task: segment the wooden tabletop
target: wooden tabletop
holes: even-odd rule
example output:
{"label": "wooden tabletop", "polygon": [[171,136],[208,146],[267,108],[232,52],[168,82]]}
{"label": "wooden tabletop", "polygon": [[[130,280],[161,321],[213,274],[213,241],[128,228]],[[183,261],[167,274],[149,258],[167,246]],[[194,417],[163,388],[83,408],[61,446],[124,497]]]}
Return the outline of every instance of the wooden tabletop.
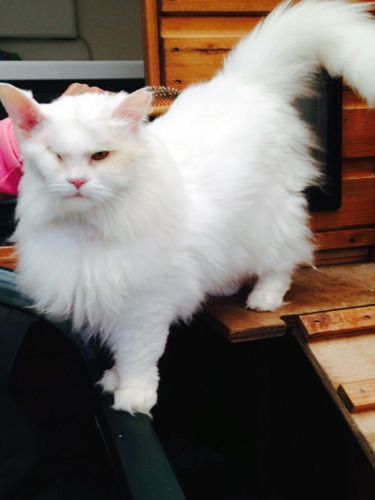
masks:
{"label": "wooden tabletop", "polygon": [[274,313],[259,313],[243,309],[248,290],[230,298],[211,298],[206,307],[206,318],[209,323],[232,342],[242,342],[282,335],[291,327],[288,331],[295,335],[311,363],[338,407],[368,458],[375,469],[375,263],[364,263],[326,267],[317,270],[311,269],[302,269],[296,275],[294,283],[286,298],[289,303]]}
{"label": "wooden tabletop", "polygon": [[[363,448],[375,469],[375,263],[367,262],[355,264],[328,266],[317,269],[309,268],[302,269],[297,272],[292,286],[285,298],[286,304],[276,312],[264,313],[246,310],[244,307],[250,287],[231,297],[212,297],[204,307],[204,319],[216,330],[232,342],[243,342],[285,335],[287,330],[293,332]],[[0,252],[0,264],[5,267],[16,268],[17,261],[12,247],[1,247]]]}
{"label": "wooden tabletop", "polygon": [[318,269],[308,268],[301,269],[296,273],[292,287],[285,297],[286,304],[275,312],[256,312],[245,309],[246,297],[250,289],[244,289],[237,295],[230,297],[212,297],[204,307],[206,320],[232,342],[239,342],[285,335],[288,326],[293,325],[301,314],[371,305],[375,304],[375,263],[360,263],[322,267]]}
{"label": "wooden tabletop", "polygon": [[300,317],[297,325],[293,330],[310,361],[337,405],[343,414],[349,425],[375,469],[375,306],[365,306],[356,308],[312,314]]}

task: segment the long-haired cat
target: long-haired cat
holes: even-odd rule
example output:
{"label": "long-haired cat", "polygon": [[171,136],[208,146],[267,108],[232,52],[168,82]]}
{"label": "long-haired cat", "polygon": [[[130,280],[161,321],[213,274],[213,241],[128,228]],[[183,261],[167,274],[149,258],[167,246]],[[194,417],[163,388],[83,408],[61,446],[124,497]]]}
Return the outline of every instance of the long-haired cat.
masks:
{"label": "long-haired cat", "polygon": [[157,399],[158,374],[157,363],[164,350],[170,324],[180,318],[189,318],[208,294],[215,294],[255,274],[258,281],[247,299],[247,307],[261,311],[279,308],[297,265],[312,262],[312,245],[303,190],[318,179],[318,171],[311,154],[316,140],[293,106],[295,99],[311,93],[313,75],[322,64],[332,76],[341,75],[373,105],[375,101],[375,24],[366,6],[338,0],[306,0],[295,5],[282,4],[230,53],[222,70],[211,81],[189,87],[177,99],[166,115],[148,124],[144,119],[150,110],[151,94],[144,89],[129,95],[91,94],[59,99],[48,105],[39,105],[29,93],[4,84],[0,88],[0,96],[15,125],[25,162],[17,209],[18,225],[15,236],[19,261],[19,280],[22,290],[31,297],[38,309],[58,319],[71,317],[75,328],[90,335],[97,331],[114,352],[115,366],[101,380],[104,390],[114,392],[114,407],[128,411],[149,413]]}

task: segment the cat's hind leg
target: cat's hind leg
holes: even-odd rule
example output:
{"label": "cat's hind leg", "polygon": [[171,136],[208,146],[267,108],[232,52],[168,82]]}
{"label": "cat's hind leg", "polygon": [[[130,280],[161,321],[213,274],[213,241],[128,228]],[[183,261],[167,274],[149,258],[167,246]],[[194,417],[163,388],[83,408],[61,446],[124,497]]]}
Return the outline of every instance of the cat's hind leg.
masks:
{"label": "cat's hind leg", "polygon": [[233,281],[224,285],[214,293],[218,296],[230,296],[234,295],[239,292],[240,289],[242,285],[243,284],[239,281]]}
{"label": "cat's hind leg", "polygon": [[102,387],[104,392],[107,392],[112,393],[119,387],[120,383],[120,378],[117,370],[116,367],[112,367],[112,368],[105,371],[102,378],[97,384],[101,386]]}
{"label": "cat's hind leg", "polygon": [[249,295],[246,304],[247,308],[259,311],[274,311],[283,305],[284,296],[290,287],[292,275],[292,271],[269,271],[258,276],[258,279],[253,289]]}

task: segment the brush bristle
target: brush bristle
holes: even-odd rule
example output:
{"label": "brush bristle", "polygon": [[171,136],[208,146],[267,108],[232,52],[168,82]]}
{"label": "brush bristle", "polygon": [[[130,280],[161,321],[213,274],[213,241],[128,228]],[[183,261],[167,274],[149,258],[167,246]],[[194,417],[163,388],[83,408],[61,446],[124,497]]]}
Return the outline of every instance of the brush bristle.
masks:
{"label": "brush bristle", "polygon": [[171,87],[161,86],[151,86],[146,89],[153,93],[152,111],[150,115],[151,117],[158,116],[167,112],[169,108],[173,101],[177,98],[181,91],[177,89]]}

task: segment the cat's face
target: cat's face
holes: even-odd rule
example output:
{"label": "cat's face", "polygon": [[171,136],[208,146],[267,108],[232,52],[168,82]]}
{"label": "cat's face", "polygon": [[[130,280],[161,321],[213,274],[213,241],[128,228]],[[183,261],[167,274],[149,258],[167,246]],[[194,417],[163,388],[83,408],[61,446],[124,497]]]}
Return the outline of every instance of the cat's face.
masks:
{"label": "cat's face", "polygon": [[47,105],[39,105],[29,96],[11,86],[0,86],[0,94],[2,101],[13,121],[25,161],[25,172],[28,168],[44,185],[49,194],[68,210],[87,210],[92,206],[116,199],[131,187],[135,173],[135,166],[142,152],[142,146],[140,136],[140,124],[150,105],[150,94],[143,90],[130,95],[86,94],[62,98]]}

